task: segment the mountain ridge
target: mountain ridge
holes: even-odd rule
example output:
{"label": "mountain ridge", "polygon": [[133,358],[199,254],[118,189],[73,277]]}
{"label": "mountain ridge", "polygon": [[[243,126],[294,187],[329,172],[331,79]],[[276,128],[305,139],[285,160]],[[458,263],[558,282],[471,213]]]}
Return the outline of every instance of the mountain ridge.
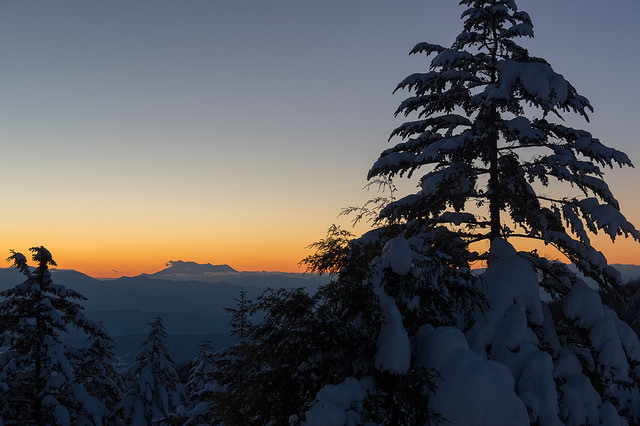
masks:
{"label": "mountain ridge", "polygon": [[164,278],[168,279],[172,278],[180,280],[193,276],[223,276],[239,274],[242,272],[236,270],[227,264],[222,264],[214,265],[210,263],[202,264],[196,262],[179,260],[175,261],[171,260],[165,265],[169,267],[163,270],[150,274],[144,273],[137,276],[147,276],[151,278]]}

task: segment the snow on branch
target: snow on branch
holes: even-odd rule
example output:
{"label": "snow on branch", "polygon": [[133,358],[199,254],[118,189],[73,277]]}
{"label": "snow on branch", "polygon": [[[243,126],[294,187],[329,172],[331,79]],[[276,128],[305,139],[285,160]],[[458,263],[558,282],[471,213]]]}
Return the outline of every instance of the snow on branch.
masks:
{"label": "snow on branch", "polygon": [[414,169],[419,165],[416,161],[416,157],[413,153],[404,151],[405,152],[392,152],[379,158],[373,165],[368,174],[369,178],[382,174],[386,174],[390,177],[393,177],[397,172],[401,177],[405,171]]}
{"label": "snow on branch", "polygon": [[609,284],[618,285],[622,285],[622,278],[619,272],[612,267],[608,265],[605,256],[599,251],[592,247],[572,238],[564,232],[556,231],[548,231],[549,241],[561,251],[585,276],[593,279],[603,288],[607,288]]}
{"label": "snow on branch", "polygon": [[410,52],[410,54],[414,54],[423,53],[429,55],[435,52],[439,53],[445,50],[446,48],[440,45],[422,42],[415,45],[414,47]]}
{"label": "snow on branch", "polygon": [[574,147],[580,153],[604,165],[607,165],[612,168],[614,162],[621,166],[633,166],[628,156],[623,152],[604,146],[598,139],[590,137],[590,135],[581,137],[575,140]]}
{"label": "snow on branch", "polygon": [[474,183],[470,178],[471,172],[467,164],[461,163],[455,163],[451,165],[428,173],[421,178],[421,194],[428,196],[441,191],[449,192],[453,191],[459,193],[467,193],[473,191],[474,187]]}
{"label": "snow on branch", "polygon": [[533,38],[534,34],[533,27],[530,23],[519,23],[514,25],[505,32],[505,36],[512,37],[522,37],[524,36]]}
{"label": "snow on branch", "polygon": [[[420,134],[424,132],[428,132],[426,136],[431,136],[427,130],[428,125],[425,122],[425,120],[417,120],[403,123],[403,124],[395,129],[394,130],[389,137],[388,140],[391,140],[394,136],[398,136],[402,138],[406,138],[416,134]],[[396,145],[396,147],[401,147],[404,149],[410,150],[410,146],[407,142]],[[383,154],[387,153],[390,150],[385,150]],[[396,148],[391,148],[391,150],[396,150]]]}
{"label": "snow on branch", "polygon": [[546,139],[546,134],[542,131],[533,127],[529,119],[523,116],[520,116],[503,122],[506,141],[517,141],[526,145],[529,144],[538,142]]}
{"label": "snow on branch", "polygon": [[562,206],[562,213],[566,223],[569,227],[572,232],[579,238],[579,240],[586,244],[590,245],[590,240],[586,231],[584,227],[584,224],[577,212],[577,207],[575,203],[567,203]]}
{"label": "snow on branch", "polygon": [[[496,88],[491,88],[492,92],[491,98],[498,98],[497,93],[499,93],[501,98],[507,99],[520,88],[525,93],[545,103],[549,109],[557,105],[565,104],[569,98],[569,84],[562,75],[554,72],[550,65],[545,62],[526,62],[522,63],[511,60],[503,60],[498,63],[499,76],[498,83]],[[580,105],[577,109],[584,109],[587,105]]]}
{"label": "snow on branch", "polygon": [[470,62],[475,60],[474,56],[468,52],[459,50],[450,49],[446,49],[442,51],[432,60],[431,65],[433,67],[440,67],[459,66],[463,65],[467,62]]}
{"label": "snow on branch", "polygon": [[626,237],[630,236],[640,243],[640,233],[624,216],[617,208],[609,204],[600,204],[596,198],[590,197],[576,202],[585,221],[587,226],[593,233],[597,233],[598,230],[602,230],[609,235],[613,242],[617,236],[623,235]]}

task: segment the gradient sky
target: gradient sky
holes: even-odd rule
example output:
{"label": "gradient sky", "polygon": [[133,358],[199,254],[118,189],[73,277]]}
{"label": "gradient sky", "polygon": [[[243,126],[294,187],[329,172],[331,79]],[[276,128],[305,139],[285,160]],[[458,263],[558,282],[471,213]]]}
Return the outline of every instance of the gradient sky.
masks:
{"label": "gradient sky", "polygon": [[[416,42],[426,41],[449,45],[460,30],[462,9],[455,0],[182,0],[116,0],[93,2],[82,0],[4,0],[0,5],[0,167],[3,201],[0,211],[0,252],[44,245],[51,250],[60,267],[77,269],[99,278],[159,271],[169,259],[228,264],[239,270],[296,270],[300,259],[310,253],[305,246],[323,237],[328,226],[335,222],[348,226],[348,219],[335,219],[342,207],[362,204],[373,195],[363,190],[367,170],[387,144],[389,132],[403,121],[392,114],[408,93],[391,94],[396,84],[410,73],[425,71],[426,59],[407,55]],[[531,14],[537,38],[523,41],[533,55],[545,58],[595,105],[591,124],[572,117],[569,123],[592,132],[604,143],[626,152],[640,166],[639,2],[635,0],[520,0],[517,5]],[[640,227],[640,168],[611,170],[606,177],[628,219]],[[605,240],[598,246],[612,262],[640,264],[640,245],[625,240],[613,246]]]}

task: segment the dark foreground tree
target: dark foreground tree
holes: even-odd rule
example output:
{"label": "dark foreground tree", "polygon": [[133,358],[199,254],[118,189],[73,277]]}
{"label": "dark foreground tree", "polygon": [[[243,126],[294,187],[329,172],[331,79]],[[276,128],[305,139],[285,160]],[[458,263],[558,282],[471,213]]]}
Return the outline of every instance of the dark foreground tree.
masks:
{"label": "dark foreground tree", "polygon": [[[369,173],[369,178],[403,176],[421,172],[420,191],[388,204],[379,219],[409,223],[416,220],[432,228],[440,224],[447,225],[451,236],[459,237],[467,244],[499,238],[527,238],[541,240],[556,247],[585,274],[604,286],[619,283],[619,274],[607,265],[605,257],[591,246],[589,232],[603,231],[613,239],[623,234],[640,241],[640,233],[621,215],[619,205],[603,179],[602,167],[632,166],[626,154],[606,146],[586,131],[569,127],[562,123],[563,113],[577,113],[586,119],[593,106],[544,59],[532,56],[514,40],[521,37],[533,37],[533,27],[528,13],[517,10],[514,0],[464,0],[459,3],[469,7],[463,14],[464,28],[450,48],[428,43],[417,44],[410,53],[432,56],[429,72],[413,74],[401,82],[395,90],[406,89],[414,93],[401,104],[395,115],[417,115],[417,121],[408,121],[393,131],[391,137],[401,137],[404,141],[384,151]],[[554,192],[563,187],[555,184],[564,184],[563,196],[543,196],[552,188]]]}
{"label": "dark foreground tree", "polygon": [[[638,424],[640,420],[640,341],[634,331],[603,303],[598,293],[562,264],[538,257],[535,252],[517,252],[507,240],[517,238],[539,239],[556,247],[604,289],[619,287],[620,276],[590,244],[589,235],[602,230],[613,238],[622,234],[640,240],[640,233],[621,215],[617,202],[602,179],[601,166],[632,165],[625,154],[606,147],[588,133],[551,121],[567,111],[587,116],[592,106],[543,59],[533,57],[514,40],[534,35],[529,15],[517,10],[514,0],[464,0],[464,29],[449,48],[422,42],[412,52],[433,55],[430,72],[410,76],[398,86],[416,92],[399,107],[398,114],[419,116],[392,132],[405,140],[384,152],[369,172],[369,178],[391,187],[393,178],[423,171],[419,192],[387,203],[374,202],[374,229],[356,239],[348,232],[332,226],[326,238],[313,245],[318,251],[303,261],[311,272],[330,274],[336,278],[312,296],[298,290],[268,292],[235,313],[248,311],[258,320],[248,326],[241,342],[224,351],[218,360],[220,375],[216,380],[224,389],[215,396],[216,407],[225,424],[352,424],[407,425],[446,422],[453,424]],[[540,189],[565,183],[578,191],[564,197],[540,196]],[[471,261],[486,260],[489,267],[482,274],[471,271]],[[541,299],[540,287],[548,293]]]}
{"label": "dark foreground tree", "polygon": [[[0,367],[0,410],[5,424],[102,424],[109,413],[109,409],[102,400],[103,396],[98,389],[90,386],[77,357],[79,349],[68,347],[62,339],[63,334],[74,329],[83,331],[91,343],[112,341],[101,327],[90,321],[83,314],[83,307],[74,300],[86,300],[83,296],[52,281],[49,266],[56,266],[49,251],[43,247],[32,247],[31,251],[37,266],[34,271],[28,266],[26,257],[20,253],[13,252],[8,260],[13,261],[13,266],[27,277],[25,282],[0,294],[4,299],[0,305],[0,346],[9,349],[1,356]],[[95,376],[92,381],[101,381],[103,377]]]}
{"label": "dark foreground tree", "polygon": [[120,420],[115,413],[117,405],[122,398],[123,386],[122,379],[112,361],[114,356],[114,342],[109,338],[102,336],[97,336],[88,347],[78,348],[70,354],[76,366],[76,378],[85,388],[92,395],[98,396],[109,412],[107,423],[118,423]]}
{"label": "dark foreground tree", "polygon": [[179,382],[174,363],[169,353],[166,343],[167,333],[160,317],[149,323],[151,328],[147,338],[141,344],[135,360],[129,368],[126,379],[126,388],[125,395],[118,408],[118,415],[125,419],[126,424],[137,425],[166,424],[171,422],[171,415],[176,413],[177,409],[181,406],[182,386]]}
{"label": "dark foreground tree", "polygon": [[[327,384],[347,381],[347,386],[367,386],[367,393],[361,390],[347,406],[354,404],[353,419],[382,424],[422,424],[439,418],[423,403],[418,404],[414,401],[426,397],[427,390],[433,388],[433,375],[427,369],[416,367],[407,368],[405,379],[392,371],[381,371],[375,366],[376,337],[382,324],[382,315],[372,288],[353,281],[352,286],[331,284],[322,288],[314,295],[307,294],[303,289],[269,290],[254,301],[242,299],[234,313],[235,334],[239,337],[239,327],[244,324],[244,338],[214,356],[216,371],[210,383],[218,388],[207,396],[212,399],[220,420],[229,425],[266,424],[285,425],[312,422],[304,413],[315,405],[316,394]],[[241,312],[246,312],[249,317],[261,319],[253,323],[247,319],[238,321]],[[362,385],[355,377],[365,377]],[[317,424],[326,424],[326,418],[322,418]],[[406,348],[395,348],[402,353]]]}
{"label": "dark foreground tree", "polygon": [[[355,240],[334,226],[326,239],[314,245],[319,251],[305,260],[311,271],[337,274],[335,281],[322,291],[340,295],[339,316],[353,308],[358,326],[370,327],[370,362],[377,374],[339,378],[319,390],[312,408],[304,414],[307,424],[323,424],[328,417],[346,423],[369,419],[378,424],[389,424],[417,407],[430,408],[453,424],[637,424],[640,420],[640,340],[630,327],[602,302],[598,294],[563,264],[539,257],[535,252],[517,252],[507,240],[536,239],[552,245],[604,289],[618,289],[621,277],[590,244],[590,235],[603,231],[613,239],[621,235],[640,240],[640,233],[624,217],[603,178],[603,167],[632,166],[627,155],[605,146],[588,132],[562,124],[563,113],[576,113],[587,118],[592,105],[543,59],[531,56],[516,40],[534,35],[529,14],[518,10],[513,0],[462,0],[464,27],[450,48],[422,42],[411,51],[432,57],[429,71],[409,76],[397,86],[414,93],[399,106],[397,114],[417,116],[391,133],[403,141],[384,151],[369,172],[369,179],[391,185],[391,179],[420,173],[419,192],[396,199],[394,195],[374,216],[374,229]],[[416,370],[439,373],[434,386],[419,386]],[[414,391],[405,393],[414,396],[397,405],[388,383]],[[486,259],[489,268],[478,276],[471,272],[470,263]],[[357,289],[368,296],[355,300],[347,297]],[[568,186],[564,196],[542,195]],[[367,314],[376,316],[379,325],[367,321]],[[367,404],[376,393],[387,398],[375,398],[377,404]],[[548,293],[541,300],[540,287]]]}

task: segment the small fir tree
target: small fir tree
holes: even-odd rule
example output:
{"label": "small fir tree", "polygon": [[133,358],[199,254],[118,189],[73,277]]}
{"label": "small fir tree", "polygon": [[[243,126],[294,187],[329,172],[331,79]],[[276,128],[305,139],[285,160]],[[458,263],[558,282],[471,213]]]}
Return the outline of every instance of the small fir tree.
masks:
{"label": "small fir tree", "polygon": [[199,345],[199,351],[195,359],[192,364],[189,377],[184,387],[185,393],[184,404],[185,408],[182,422],[184,425],[201,424],[217,424],[219,420],[215,403],[215,393],[223,391],[225,389],[217,383],[217,379],[220,374],[216,361],[216,356],[212,349],[212,345],[211,340],[207,339]]}
{"label": "small fir tree", "polygon": [[[235,425],[248,424],[286,424],[291,415],[301,415],[306,405],[310,404],[323,383],[336,377],[345,377],[352,372],[353,353],[348,355],[347,346],[356,345],[359,340],[357,333],[347,333],[347,327],[336,318],[325,324],[323,316],[316,308],[318,299],[305,293],[302,289],[285,290],[281,289],[266,292],[255,301],[241,303],[247,308],[250,315],[262,316],[263,320],[247,328],[244,341],[238,340],[235,345],[218,355],[221,375],[218,381],[226,390],[216,395],[217,404],[225,424]],[[238,327],[240,322],[233,322]]]}
{"label": "small fir tree", "polygon": [[[56,265],[49,251],[43,247],[32,247],[31,251],[37,266],[34,271],[28,266],[26,257],[20,253],[15,252],[7,259],[13,262],[12,266],[26,276],[26,281],[0,294],[5,300],[0,303],[0,346],[8,348],[1,358],[0,375],[4,384],[0,388],[2,417],[7,424],[102,424],[109,410],[101,400],[102,396],[85,387],[86,381],[82,373],[82,366],[76,362],[78,349],[67,347],[61,336],[72,328],[82,330],[91,341],[110,341],[109,337],[101,327],[90,321],[83,314],[84,307],[73,300],[86,300],[82,295],[52,281],[49,267]],[[96,376],[94,380],[102,380],[102,376]]]}
{"label": "small fir tree", "polygon": [[146,425],[170,422],[170,418],[181,405],[182,391],[182,386],[179,382],[174,363],[169,353],[166,343],[167,333],[160,317],[149,323],[151,328],[147,337],[141,344],[135,360],[129,368],[126,379],[126,391],[118,409],[119,413],[125,420],[127,424],[136,425]]}
{"label": "small fir tree", "polygon": [[89,347],[76,349],[72,354],[76,368],[76,376],[78,380],[90,394],[100,398],[101,401],[105,406],[109,413],[108,420],[109,424],[120,420],[114,415],[118,404],[122,398],[122,393],[123,385],[121,376],[113,364],[114,351],[114,343],[112,339],[107,336],[97,336],[91,340]]}
{"label": "small fir tree", "polygon": [[235,336],[238,340],[238,343],[243,344],[246,340],[249,327],[250,329],[251,323],[249,308],[250,302],[247,298],[247,291],[243,286],[239,293],[239,297],[234,299],[236,306],[235,308],[225,308],[226,311],[231,314],[230,324],[231,328],[231,334]]}
{"label": "small fir tree", "polygon": [[228,425],[255,424],[298,424],[310,421],[305,414],[314,405],[316,396],[325,384],[353,380],[353,376],[374,378],[375,382],[369,393],[355,404],[360,407],[357,416],[365,422],[386,418],[388,424],[401,424],[406,421],[420,423],[437,418],[425,404],[414,404],[409,401],[425,395],[426,389],[433,388],[433,375],[427,369],[411,368],[412,381],[399,382],[392,379],[393,374],[378,371],[373,363],[376,348],[375,335],[381,324],[381,315],[372,288],[355,284],[351,286],[326,285],[312,296],[301,289],[268,290],[255,301],[245,302],[249,316],[262,319],[248,326],[245,340],[216,354],[217,375],[215,383],[222,386],[222,390],[213,394],[221,420]]}

